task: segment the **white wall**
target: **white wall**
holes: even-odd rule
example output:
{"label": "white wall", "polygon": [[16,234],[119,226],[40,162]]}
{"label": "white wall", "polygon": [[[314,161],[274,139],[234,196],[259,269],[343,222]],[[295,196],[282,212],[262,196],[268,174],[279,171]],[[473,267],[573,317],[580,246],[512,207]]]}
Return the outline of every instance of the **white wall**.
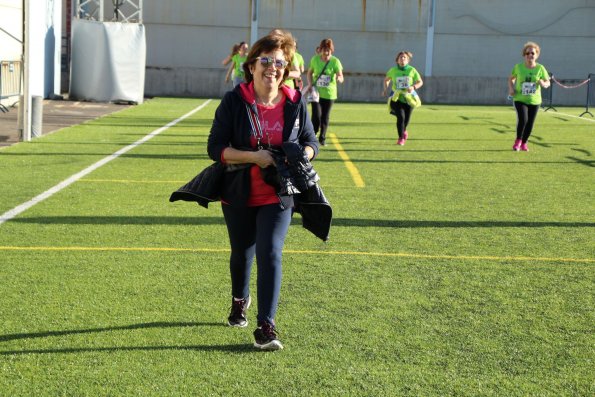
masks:
{"label": "white wall", "polygon": [[10,33],[10,35],[0,30],[0,60],[20,60],[22,52],[22,44],[17,41],[9,35],[16,36],[15,37],[22,42],[23,31],[22,22],[22,0],[0,0],[0,27]]}
{"label": "white wall", "polygon": [[[61,20],[62,8],[62,0],[30,0],[30,14],[28,18],[30,25],[30,36],[29,44],[31,48],[30,55],[30,94],[34,96],[50,97],[54,94],[60,95],[61,34],[62,24]],[[0,26],[18,39],[23,41],[23,0],[0,0]],[[22,54],[22,44],[0,30],[0,60],[21,60]]]}
{"label": "white wall", "polygon": [[[531,39],[542,46],[541,62],[560,79],[585,79],[590,72],[595,72],[595,0],[436,0],[436,10],[432,76],[422,91],[425,101],[432,102],[506,103],[506,79],[514,64],[522,61],[520,51],[523,44]],[[289,30],[298,38],[300,51],[307,63],[321,38],[330,37],[335,41],[336,53],[345,67],[346,82],[339,90],[340,100],[380,100],[378,95],[384,73],[393,65],[396,52],[402,48],[414,52],[412,64],[425,76],[427,30],[431,0],[260,0],[259,34],[264,36],[271,28],[279,27]],[[251,1],[223,0],[180,0],[169,2],[157,0],[144,0],[144,20],[147,30],[147,58],[146,95],[219,96],[230,87],[224,83],[225,70],[220,64],[234,42],[249,41]],[[574,91],[567,95],[560,88],[559,93],[567,103],[581,104],[583,93]]]}

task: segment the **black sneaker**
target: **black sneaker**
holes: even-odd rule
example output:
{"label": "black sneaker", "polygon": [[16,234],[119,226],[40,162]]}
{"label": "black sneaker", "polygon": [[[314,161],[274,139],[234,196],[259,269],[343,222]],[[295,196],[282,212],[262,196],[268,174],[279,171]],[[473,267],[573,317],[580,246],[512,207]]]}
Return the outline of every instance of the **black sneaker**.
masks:
{"label": "black sneaker", "polygon": [[248,323],[246,316],[246,311],[249,307],[251,303],[251,298],[249,295],[248,297],[237,301],[232,297],[232,301],[231,310],[230,314],[228,318],[228,325],[235,327],[247,327]]}
{"label": "black sneaker", "polygon": [[262,350],[278,350],[283,349],[283,345],[281,343],[277,338],[277,336],[274,325],[267,322],[263,322],[254,332],[254,336],[255,340],[254,346]]}

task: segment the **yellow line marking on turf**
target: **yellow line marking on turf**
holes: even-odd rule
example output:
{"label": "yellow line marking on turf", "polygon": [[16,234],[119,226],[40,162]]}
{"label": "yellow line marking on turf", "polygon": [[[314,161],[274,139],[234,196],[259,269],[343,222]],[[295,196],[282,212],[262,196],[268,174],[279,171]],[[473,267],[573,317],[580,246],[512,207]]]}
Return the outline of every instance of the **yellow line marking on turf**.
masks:
{"label": "yellow line marking on turf", "polygon": [[356,187],[361,187],[359,188],[366,186],[358,170],[350,159],[349,157],[342,147],[337,137],[334,133],[330,133],[329,136],[333,144],[337,150],[339,155],[344,162],[346,167],[350,173],[354,182]]}
{"label": "yellow line marking on turf", "polygon": [[[595,259],[585,258],[536,257],[518,256],[446,255],[439,255],[393,252],[378,252],[344,251],[306,250],[293,250],[287,249],[283,253],[292,254],[309,254],[335,256],[364,256],[387,257],[397,257],[431,259],[464,260],[510,261],[543,262],[563,262],[586,263],[595,263]],[[0,251],[96,251],[145,252],[188,252],[221,253],[230,252],[229,248],[185,248],[163,247],[100,247],[68,246],[61,247],[57,246],[0,246]]]}

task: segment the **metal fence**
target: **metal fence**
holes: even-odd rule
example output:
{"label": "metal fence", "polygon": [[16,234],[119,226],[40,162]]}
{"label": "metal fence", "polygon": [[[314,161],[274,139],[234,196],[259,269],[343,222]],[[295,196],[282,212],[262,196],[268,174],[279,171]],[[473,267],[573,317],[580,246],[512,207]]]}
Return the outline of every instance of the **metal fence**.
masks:
{"label": "metal fence", "polygon": [[4,112],[8,112],[8,108],[18,102],[21,92],[22,61],[0,61],[0,111]]}
{"label": "metal fence", "polygon": [[595,105],[595,73],[590,73],[588,77],[587,98],[586,97],[585,111],[579,116],[581,117],[587,114],[594,118],[593,114],[589,110],[590,105]]}

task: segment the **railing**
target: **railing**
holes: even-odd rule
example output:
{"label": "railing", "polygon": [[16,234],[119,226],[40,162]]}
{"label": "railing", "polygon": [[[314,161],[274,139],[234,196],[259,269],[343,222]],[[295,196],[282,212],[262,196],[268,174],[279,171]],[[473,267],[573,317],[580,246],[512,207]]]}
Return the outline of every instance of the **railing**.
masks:
{"label": "railing", "polygon": [[586,110],[579,116],[581,117],[584,115],[589,114],[593,118],[593,114],[589,111],[589,109],[590,104],[595,104],[595,91],[593,86],[595,85],[594,80],[595,74],[591,73],[588,76],[588,80],[589,84],[587,88]]}
{"label": "railing", "polygon": [[595,103],[595,96],[593,88],[593,74],[592,73],[588,75],[587,79],[583,80],[578,79],[568,79],[560,80],[552,73],[550,73],[551,83],[549,88],[543,90],[544,100],[542,104],[544,111],[552,110],[557,111],[553,105],[553,99],[554,85],[564,89],[575,89],[587,85],[587,96],[585,105],[586,109],[580,116],[581,117],[586,114],[593,115],[589,110],[590,104]]}
{"label": "railing", "polygon": [[21,91],[22,61],[0,61],[0,111],[4,112],[8,112],[8,107],[3,103],[7,103],[11,106],[18,102]]}

